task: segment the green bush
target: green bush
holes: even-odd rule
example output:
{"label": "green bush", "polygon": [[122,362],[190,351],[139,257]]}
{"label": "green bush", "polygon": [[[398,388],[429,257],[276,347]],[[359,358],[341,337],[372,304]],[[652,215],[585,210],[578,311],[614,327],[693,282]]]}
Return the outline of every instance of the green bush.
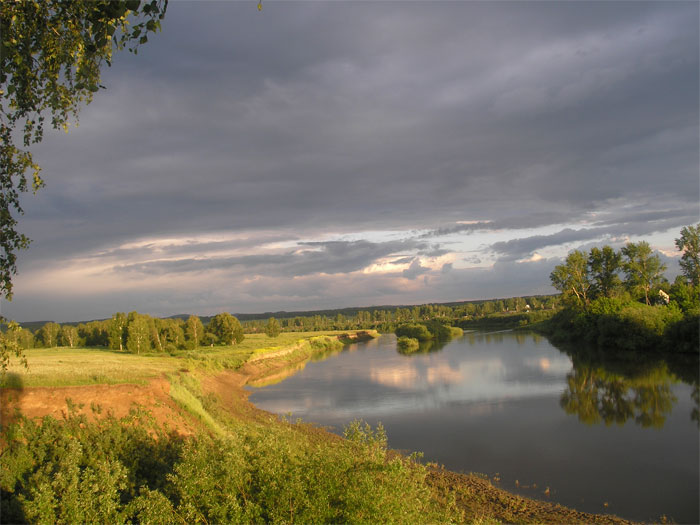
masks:
{"label": "green bush", "polygon": [[543,327],[543,331],[549,335],[554,342],[579,342],[589,343],[607,351],[696,352],[700,351],[698,343],[700,324],[700,318],[691,311],[684,314],[673,300],[669,305],[651,306],[622,298],[599,298],[592,302],[588,312],[574,309],[565,309],[559,312]]}
{"label": "green bush", "polygon": [[417,351],[420,346],[420,342],[416,339],[403,336],[397,339],[397,347],[400,353],[409,353]]}
{"label": "green bush", "polygon": [[443,341],[450,339],[452,335],[451,333],[450,326],[444,324],[437,320],[433,320],[427,323],[427,328],[434,340]]}

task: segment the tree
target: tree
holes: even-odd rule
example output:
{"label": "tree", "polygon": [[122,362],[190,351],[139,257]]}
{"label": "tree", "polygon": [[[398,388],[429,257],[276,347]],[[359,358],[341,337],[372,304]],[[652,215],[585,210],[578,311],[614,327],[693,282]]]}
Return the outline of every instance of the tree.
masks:
{"label": "tree", "polygon": [[180,348],[184,347],[185,341],[185,335],[181,325],[182,321],[174,319],[158,319],[157,325],[160,336],[160,342],[164,345],[166,350],[169,348]]}
{"label": "tree", "polygon": [[108,331],[109,348],[122,351],[124,342],[126,337],[127,318],[124,313],[118,312],[114,314],[109,322]]}
{"label": "tree", "polygon": [[72,348],[77,344],[78,336],[78,330],[75,326],[69,325],[65,325],[61,327],[59,334],[59,341],[62,346],[68,346]]}
{"label": "tree", "polygon": [[695,226],[688,226],[681,229],[680,238],[675,239],[676,247],[683,253],[679,262],[682,272],[692,286],[696,287],[700,285],[700,222]]}
{"label": "tree", "polygon": [[667,268],[661,261],[659,257],[653,253],[649,244],[645,240],[638,243],[629,243],[622,249],[622,253],[626,258],[623,265],[624,272],[627,276],[626,284],[633,290],[643,291],[646,304],[650,305],[649,294],[652,287],[662,282],[663,278],[663,273]]}
{"label": "tree", "polygon": [[558,265],[550,275],[550,279],[554,288],[562,292],[565,298],[570,301],[586,310],[590,302],[589,292],[592,286],[588,269],[588,259],[586,253],[576,250],[568,255],[563,265]]}
{"label": "tree", "polygon": [[146,316],[139,314],[135,312],[131,312],[128,317],[127,334],[127,348],[130,352],[138,354],[151,348],[149,336],[149,329],[148,320]]}
{"label": "tree", "polygon": [[93,321],[78,326],[79,336],[83,338],[86,346],[98,346],[109,347],[110,345],[108,331],[109,333],[109,326],[112,320],[106,320],[104,321]]}
{"label": "tree", "polygon": [[48,322],[41,327],[37,332],[36,337],[42,342],[42,346],[49,348],[56,347],[58,344],[58,337],[60,329],[60,325],[56,323],[52,322]]}
{"label": "tree", "polygon": [[199,317],[195,315],[190,315],[185,324],[185,337],[189,347],[196,348],[202,344],[204,333],[204,327]]}
{"label": "tree", "polygon": [[265,332],[268,337],[273,338],[279,336],[281,329],[278,321],[274,317],[270,317],[267,323],[265,328]]}
{"label": "tree", "polygon": [[216,315],[211,320],[208,326],[209,331],[218,337],[219,341],[225,344],[233,345],[244,340],[244,336],[242,327],[238,319],[229,313],[225,312]]}
{"label": "tree", "polygon": [[593,247],[589,255],[588,262],[591,278],[593,282],[592,289],[594,296],[612,297],[621,284],[618,274],[621,269],[622,254],[616,251],[611,247],[606,245],[601,249]]}

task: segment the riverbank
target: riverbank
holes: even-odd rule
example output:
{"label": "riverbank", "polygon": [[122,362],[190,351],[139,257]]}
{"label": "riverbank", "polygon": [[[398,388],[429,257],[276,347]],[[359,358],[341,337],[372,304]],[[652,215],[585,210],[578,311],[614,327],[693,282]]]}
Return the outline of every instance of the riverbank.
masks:
{"label": "riverbank", "polygon": [[[292,424],[257,408],[249,402],[245,385],[257,381],[269,381],[297,369],[310,359],[328,352],[339,351],[343,345],[336,336],[310,337],[286,347],[251,352],[243,364],[234,369],[215,369],[213,361],[206,361],[206,366],[198,366],[195,359],[177,361],[177,366],[137,385],[100,385],[3,389],[3,411],[11,405],[30,417],[52,414],[70,418],[64,397],[73,397],[72,409],[96,421],[103,417],[90,409],[90,400],[100,403],[102,414],[110,412],[117,418],[127,417],[121,411],[135,402],[152,413],[158,426],[168,428],[180,436],[192,436],[201,441],[202,432],[226,443],[245,438],[249,450],[256,451],[250,461],[277,461],[283,474],[309,476],[308,468],[328,467],[327,476],[344,476],[333,470],[340,463],[361,461],[345,466],[356,470],[366,459],[376,445],[381,452],[381,439],[361,433],[360,442],[371,447],[358,452],[357,441],[347,441],[312,424]],[[422,519],[476,522],[551,523],[629,523],[614,517],[582,513],[553,504],[524,498],[505,492],[479,476],[457,474],[434,467],[413,466],[407,457],[394,464],[398,455],[385,450],[379,463],[372,463],[381,475],[357,478],[358,483],[368,483],[363,494],[352,492],[363,506],[385,493],[376,484],[397,469],[403,473],[394,481],[424,503]],[[309,451],[318,463],[313,467],[294,455],[296,449]],[[358,487],[328,487],[324,494],[346,495]],[[298,492],[291,495],[303,500],[311,489],[298,480]],[[252,436],[265,436],[262,442],[280,449],[259,448]],[[366,333],[341,337],[345,342],[375,335]],[[160,490],[165,494],[174,489],[154,483],[149,490]],[[334,457],[342,458],[331,464],[325,462]],[[313,514],[318,517],[339,516],[331,514]],[[17,396],[13,401],[6,396],[13,393]],[[323,452],[320,456],[313,456],[314,450]],[[278,483],[274,477],[268,479],[268,483]],[[406,515],[398,521],[412,521]],[[386,472],[381,465],[392,466]],[[387,493],[387,503],[393,501]]]}

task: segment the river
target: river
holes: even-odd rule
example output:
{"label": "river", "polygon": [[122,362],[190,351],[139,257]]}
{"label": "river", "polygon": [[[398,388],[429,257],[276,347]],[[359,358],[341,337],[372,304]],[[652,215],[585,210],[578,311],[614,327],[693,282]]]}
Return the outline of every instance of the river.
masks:
{"label": "river", "polygon": [[449,470],[487,474],[500,487],[529,497],[548,500],[588,512],[609,513],[636,520],[658,520],[664,515],[680,523],[699,523],[699,448],[697,370],[683,373],[663,362],[632,366],[572,358],[537,334],[516,332],[474,333],[405,356],[397,351],[395,336],[384,336],[369,342],[352,345],[339,352],[297,367],[288,378],[276,377],[276,383],[251,387],[251,401],[267,411],[329,426],[338,433],[352,419],[362,419],[373,425],[381,422],[387,431],[389,446],[398,450],[424,452],[424,460],[445,465]]}

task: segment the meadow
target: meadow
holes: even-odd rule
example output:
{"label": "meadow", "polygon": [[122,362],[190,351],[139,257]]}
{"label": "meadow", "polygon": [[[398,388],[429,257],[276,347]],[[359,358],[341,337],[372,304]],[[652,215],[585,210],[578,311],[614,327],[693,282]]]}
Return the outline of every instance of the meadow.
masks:
{"label": "meadow", "polygon": [[181,369],[214,371],[227,369],[236,370],[253,357],[276,353],[283,349],[301,345],[302,341],[312,341],[319,338],[336,338],[349,332],[343,331],[327,331],[323,332],[297,332],[281,333],[277,338],[270,338],[263,334],[248,334],[244,340],[236,345],[203,347],[193,350],[181,350],[171,354],[157,353],[135,354],[102,348],[71,348],[65,347],[24,349],[28,367],[15,358],[11,359],[6,379],[6,387],[46,387],[79,386],[102,384],[140,383],[163,374],[172,374]]}

